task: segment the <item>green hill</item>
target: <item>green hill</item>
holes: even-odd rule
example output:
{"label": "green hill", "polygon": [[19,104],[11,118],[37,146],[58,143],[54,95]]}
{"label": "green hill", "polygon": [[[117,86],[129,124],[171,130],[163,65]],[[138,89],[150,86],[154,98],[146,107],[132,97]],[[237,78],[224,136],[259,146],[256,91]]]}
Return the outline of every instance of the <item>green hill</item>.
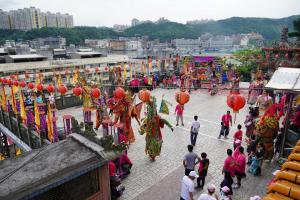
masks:
{"label": "green hill", "polygon": [[84,39],[88,38],[92,39],[117,38],[121,36],[129,37],[136,36],[149,36],[150,39],[158,39],[164,41],[176,38],[197,38],[202,34],[209,32],[215,35],[226,35],[255,32],[260,33],[268,40],[278,40],[280,37],[281,28],[287,26],[291,32],[293,29],[293,21],[300,18],[300,15],[279,19],[259,18],[247,18],[235,17],[202,24],[196,24],[192,25],[173,22],[153,23],[146,23],[126,29],[125,31],[121,33],[115,31],[111,28],[102,27],[98,28],[94,27],[76,27],[68,29],[64,28],[45,28],[32,30],[27,32],[15,30],[0,30],[0,43],[2,43],[6,40],[29,40],[40,37],[59,36],[66,37],[68,44],[74,44],[78,45],[84,43]]}

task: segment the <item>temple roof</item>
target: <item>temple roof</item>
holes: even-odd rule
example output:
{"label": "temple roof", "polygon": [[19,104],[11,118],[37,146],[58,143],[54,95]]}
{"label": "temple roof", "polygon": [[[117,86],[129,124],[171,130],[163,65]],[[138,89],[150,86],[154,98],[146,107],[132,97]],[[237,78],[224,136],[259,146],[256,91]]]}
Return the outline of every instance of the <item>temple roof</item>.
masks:
{"label": "temple roof", "polygon": [[71,136],[64,140],[32,151],[17,158],[5,160],[0,162],[0,199],[8,199],[12,200],[16,199],[32,197],[36,196],[62,184],[79,176],[95,169],[107,163],[107,160],[102,157],[105,153],[102,147],[80,135],[76,134],[71,134]]}

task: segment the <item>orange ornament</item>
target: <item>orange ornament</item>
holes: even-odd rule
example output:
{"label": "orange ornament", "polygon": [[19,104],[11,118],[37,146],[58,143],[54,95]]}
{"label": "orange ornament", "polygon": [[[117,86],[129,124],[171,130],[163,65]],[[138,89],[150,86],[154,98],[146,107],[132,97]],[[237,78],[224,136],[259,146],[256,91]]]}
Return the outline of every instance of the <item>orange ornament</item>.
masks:
{"label": "orange ornament", "polygon": [[37,90],[42,91],[44,88],[43,84],[39,83],[41,84],[39,84],[36,86]]}
{"label": "orange ornament", "polygon": [[96,88],[93,88],[91,92],[92,97],[96,98],[100,97],[101,94],[100,89]]}
{"label": "orange ornament", "polygon": [[82,93],[82,88],[80,87],[77,87],[73,88],[73,94],[76,96],[80,96]]}
{"label": "orange ornament", "polygon": [[190,98],[190,96],[187,92],[183,91],[179,91],[181,92],[177,92],[175,95],[175,98],[178,103],[182,105],[186,104],[189,100]]}
{"label": "orange ornament", "polygon": [[63,95],[67,92],[67,87],[63,85],[62,85],[58,87],[58,92]]}
{"label": "orange ornament", "polygon": [[228,95],[227,98],[227,105],[234,110],[233,111],[233,112],[238,113],[240,109],[242,109],[244,107],[246,102],[245,97],[244,97],[239,94],[233,94],[235,93]]}
{"label": "orange ornament", "polygon": [[29,84],[28,82],[28,87],[29,89],[33,89],[34,87],[34,85],[31,81]]}
{"label": "orange ornament", "polygon": [[117,88],[116,89],[114,93],[115,98],[119,100],[123,99],[125,95],[125,92],[123,88],[119,87]]}
{"label": "orange ornament", "polygon": [[50,93],[54,92],[54,86],[51,84],[50,83],[47,87],[47,91]]}
{"label": "orange ornament", "polygon": [[150,101],[151,93],[149,90],[145,89],[144,89],[140,91],[139,92],[138,96],[141,101],[145,103]]}
{"label": "orange ornament", "polygon": [[24,81],[22,81],[19,83],[20,87],[24,88],[26,86],[26,82]]}

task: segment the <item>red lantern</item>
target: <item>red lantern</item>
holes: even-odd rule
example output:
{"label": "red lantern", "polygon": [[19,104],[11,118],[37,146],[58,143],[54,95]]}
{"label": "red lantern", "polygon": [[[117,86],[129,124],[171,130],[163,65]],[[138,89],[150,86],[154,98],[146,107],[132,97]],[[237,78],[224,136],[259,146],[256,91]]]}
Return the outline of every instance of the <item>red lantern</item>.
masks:
{"label": "red lantern", "polygon": [[44,87],[43,84],[39,83],[36,87],[38,91],[43,91]]}
{"label": "red lantern", "polygon": [[26,82],[24,81],[22,81],[19,83],[20,87],[24,88],[26,86]]}
{"label": "red lantern", "polygon": [[97,68],[96,66],[96,70],[95,68],[96,73],[98,73],[100,71],[98,66]]}
{"label": "red lantern", "polygon": [[78,86],[78,87],[73,88],[73,94],[76,96],[80,96],[82,93],[82,88]]}
{"label": "red lantern", "polygon": [[138,96],[141,101],[145,103],[150,101],[151,94],[149,90],[144,89],[139,92]]}
{"label": "red lantern", "polygon": [[19,85],[18,81],[14,81],[13,84],[14,86],[18,86]]}
{"label": "red lantern", "polygon": [[3,81],[3,80],[0,76],[0,83],[4,82]]}
{"label": "red lantern", "polygon": [[13,83],[11,79],[8,79],[7,82],[10,87]]}
{"label": "red lantern", "polygon": [[190,99],[190,95],[184,91],[180,91],[181,92],[177,92],[175,95],[175,98],[178,103],[182,105],[186,104],[189,100]]}
{"label": "red lantern", "polygon": [[119,87],[117,88],[116,89],[114,93],[115,98],[119,100],[123,99],[125,95],[125,92],[123,88]]}
{"label": "red lantern", "polygon": [[29,89],[33,89],[35,87],[33,83],[31,81],[29,84],[28,82],[28,87]]}
{"label": "red lantern", "polygon": [[53,93],[55,88],[54,87],[52,84],[50,84],[47,86],[47,90],[49,93]]}
{"label": "red lantern", "polygon": [[99,97],[101,93],[100,91],[101,90],[97,88],[93,88],[91,92],[92,97],[97,98]]}
{"label": "red lantern", "polygon": [[5,78],[3,78],[2,81],[5,85],[7,83],[7,79]]}
{"label": "red lantern", "polygon": [[29,79],[30,75],[29,77],[29,74],[25,74],[25,79]]}
{"label": "red lantern", "polygon": [[106,65],[105,70],[106,71],[110,70],[109,69]]}
{"label": "red lantern", "polygon": [[244,107],[246,102],[245,97],[244,97],[239,94],[234,94],[234,93],[227,96],[227,105],[234,110],[232,111],[236,113],[237,113],[238,111]]}
{"label": "red lantern", "polygon": [[64,94],[68,91],[67,90],[66,86],[62,85],[58,87],[58,92],[63,95]]}
{"label": "red lantern", "polygon": [[15,79],[15,75],[10,75],[11,80],[12,79]]}

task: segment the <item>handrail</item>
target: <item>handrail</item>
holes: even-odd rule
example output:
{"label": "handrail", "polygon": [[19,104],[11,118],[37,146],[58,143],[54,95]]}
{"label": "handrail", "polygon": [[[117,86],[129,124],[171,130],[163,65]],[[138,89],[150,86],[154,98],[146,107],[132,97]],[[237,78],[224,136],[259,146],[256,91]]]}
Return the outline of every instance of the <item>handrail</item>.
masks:
{"label": "handrail", "polygon": [[15,144],[23,150],[21,151],[28,152],[32,150],[26,143],[25,143],[13,133],[1,123],[0,124],[0,131],[8,137],[13,140],[14,144]]}

